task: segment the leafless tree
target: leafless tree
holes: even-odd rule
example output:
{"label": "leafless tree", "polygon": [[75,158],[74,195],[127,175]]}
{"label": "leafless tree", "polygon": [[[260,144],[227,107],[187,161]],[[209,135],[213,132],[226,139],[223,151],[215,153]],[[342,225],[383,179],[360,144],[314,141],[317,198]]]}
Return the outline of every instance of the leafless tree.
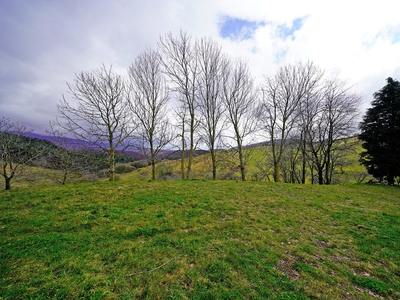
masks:
{"label": "leafless tree", "polygon": [[185,178],[190,178],[191,176],[193,159],[196,142],[195,131],[198,125],[197,116],[196,117],[197,104],[196,99],[198,91],[198,83],[197,78],[200,72],[198,62],[198,58],[191,40],[191,37],[185,32],[181,31],[178,37],[174,37],[171,32],[163,38],[161,36],[159,43],[159,49],[163,55],[162,62],[164,68],[164,72],[166,73],[173,85],[173,91],[177,94],[177,98],[181,101],[185,109],[181,110],[187,112],[189,118],[180,119],[187,123],[189,140],[189,154]]}
{"label": "leafless tree", "polygon": [[180,159],[181,179],[184,180],[185,178],[185,161],[187,145],[186,138],[187,115],[188,117],[186,106],[184,101],[180,101],[182,105],[178,107],[173,109],[174,110],[174,114],[177,122],[175,126],[177,129],[177,136],[179,140],[179,145],[176,147],[179,149],[180,153]]}
{"label": "leafless tree", "polygon": [[80,170],[80,165],[75,160],[75,154],[73,150],[68,148],[70,147],[75,148],[71,144],[69,140],[62,136],[61,132],[56,128],[56,124],[54,122],[50,122],[49,126],[49,130],[46,131],[47,135],[52,137],[55,147],[48,152],[47,157],[47,162],[49,166],[53,169],[59,169],[62,173],[61,178],[59,181],[61,185],[64,185],[67,181],[70,175],[75,172]]}
{"label": "leafless tree", "polygon": [[[294,133],[291,138],[293,142],[291,146],[296,147],[296,161],[292,161],[292,171],[293,173],[295,168],[299,168],[299,173],[300,183],[305,184],[306,180],[307,169],[312,163],[312,155],[307,144],[308,135],[311,129],[314,125],[315,119],[320,112],[321,102],[323,98],[324,88],[323,76],[324,72],[319,69],[319,79],[312,88],[307,91],[299,103],[297,111],[297,124],[295,127]],[[301,167],[297,167],[299,163]]]}
{"label": "leafless tree", "polygon": [[49,128],[46,132],[47,135],[52,138],[53,147],[49,148],[45,155],[47,166],[53,169],[61,171],[60,177],[54,177],[55,181],[63,185],[77,175],[92,174],[98,170],[104,163],[104,159],[95,156],[92,149],[87,149],[85,145],[81,141],[70,139],[64,136],[57,126],[56,122],[50,122]]}
{"label": "leafless tree", "polygon": [[259,118],[262,123],[262,127],[267,134],[271,141],[274,172],[274,181],[277,182],[281,181],[280,163],[283,156],[284,152],[288,145],[287,141],[296,123],[298,112],[297,108],[302,98],[312,89],[317,85],[322,75],[318,68],[311,62],[304,63],[298,62],[298,63],[281,67],[273,77],[266,77],[262,89],[262,103],[259,110]]}
{"label": "leafless tree", "polygon": [[345,139],[354,135],[357,128],[357,120],[359,112],[358,108],[362,97],[357,94],[351,93],[350,88],[345,82],[336,78],[331,80],[327,80],[320,98],[315,100],[311,107],[313,112],[310,116],[310,120],[306,135],[307,145],[311,155],[313,163],[317,171],[319,184],[331,184],[335,168],[339,166],[346,151],[349,147],[350,140]]}
{"label": "leafless tree", "polygon": [[0,121],[0,174],[5,178],[5,189],[7,190],[11,189],[11,182],[13,178],[21,173],[23,169],[23,167],[32,162],[44,153],[47,148],[45,144],[41,142],[39,143],[33,139],[26,136],[27,134],[31,132],[27,127],[3,117]]}
{"label": "leafless tree", "polygon": [[115,152],[118,147],[125,147],[134,130],[127,97],[126,84],[122,76],[113,73],[111,65],[108,69],[105,65],[90,72],[81,72],[77,74],[73,83],[67,83],[68,91],[74,101],[70,103],[64,95],[58,106],[58,111],[60,116],[57,120],[57,124],[62,131],[93,146],[93,148],[101,150],[107,153],[109,168],[109,180],[113,182],[115,171]]}
{"label": "leafless tree", "polygon": [[157,156],[162,149],[173,140],[172,129],[168,119],[167,109],[167,105],[170,98],[170,94],[162,71],[161,58],[159,52],[152,50],[148,50],[137,57],[129,69],[131,110],[138,124],[138,132],[142,151],[147,155],[149,149],[149,157],[152,167],[152,180],[156,180],[156,164]]}
{"label": "leafless tree", "polygon": [[[236,145],[231,148],[237,151],[239,158],[239,165],[241,173],[242,182],[246,180],[246,164],[249,157],[244,150],[244,140],[254,133],[257,127],[256,111],[255,110],[257,103],[257,97],[254,88],[254,83],[247,64],[242,59],[238,59],[233,64],[230,60],[226,59],[223,66],[221,80],[222,78],[222,85],[221,94],[225,107],[225,112],[230,128],[234,133],[228,137],[234,140]],[[250,150],[246,152],[249,154]]]}
{"label": "leafless tree", "polygon": [[201,128],[203,140],[208,147],[211,155],[212,177],[215,180],[217,176],[217,170],[216,147],[222,131],[223,103],[221,95],[220,97],[223,59],[221,48],[217,43],[210,39],[204,38],[200,38],[196,43],[195,51],[199,60],[198,64],[200,72],[197,77],[198,89],[198,106],[201,117],[200,129]]}

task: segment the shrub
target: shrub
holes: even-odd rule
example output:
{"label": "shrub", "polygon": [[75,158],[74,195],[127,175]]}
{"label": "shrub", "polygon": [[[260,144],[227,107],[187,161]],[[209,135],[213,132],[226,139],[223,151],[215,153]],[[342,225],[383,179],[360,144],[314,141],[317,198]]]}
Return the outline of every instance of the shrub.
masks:
{"label": "shrub", "polygon": [[132,172],[132,171],[136,168],[134,167],[130,164],[117,164],[115,168],[115,173],[119,174]]}
{"label": "shrub", "polygon": [[140,160],[138,161],[132,162],[131,165],[132,167],[137,168],[141,168],[149,166],[151,164],[149,160]]}

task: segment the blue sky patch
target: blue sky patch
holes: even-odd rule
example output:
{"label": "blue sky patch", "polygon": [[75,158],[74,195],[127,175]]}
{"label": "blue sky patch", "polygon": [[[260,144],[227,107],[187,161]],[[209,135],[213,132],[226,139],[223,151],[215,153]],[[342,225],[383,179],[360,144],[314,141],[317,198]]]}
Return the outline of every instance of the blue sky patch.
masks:
{"label": "blue sky patch", "polygon": [[255,31],[259,26],[266,25],[262,22],[257,22],[245,20],[237,18],[225,18],[222,23],[220,30],[220,35],[224,38],[228,38],[234,40],[244,40],[252,38]]}
{"label": "blue sky patch", "polygon": [[294,33],[299,30],[302,26],[305,19],[306,18],[295,18],[297,19],[293,20],[292,25],[291,27],[287,27],[286,25],[278,25],[277,30],[277,35],[282,38],[284,39],[289,38],[292,40],[294,40]]}
{"label": "blue sky patch", "polygon": [[392,41],[393,44],[400,42],[400,30],[398,31],[396,31],[393,36]]}
{"label": "blue sky patch", "polygon": [[281,64],[284,59],[286,56],[287,51],[286,50],[282,50],[275,54],[275,63],[277,64]]}

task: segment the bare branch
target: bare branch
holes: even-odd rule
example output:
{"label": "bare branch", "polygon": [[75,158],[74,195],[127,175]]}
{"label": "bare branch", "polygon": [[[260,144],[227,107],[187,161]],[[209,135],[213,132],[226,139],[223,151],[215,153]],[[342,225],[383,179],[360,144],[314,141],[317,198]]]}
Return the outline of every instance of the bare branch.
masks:
{"label": "bare branch", "polygon": [[109,157],[109,166],[110,180],[114,180],[115,155],[115,151],[118,147],[123,148],[129,146],[126,144],[134,129],[131,116],[129,114],[129,109],[126,92],[126,84],[123,78],[119,75],[113,73],[111,65],[108,69],[104,65],[100,68],[89,72],[81,72],[77,74],[75,80],[71,83],[67,83],[68,92],[76,102],[76,105],[71,104],[64,95],[58,106],[60,117],[57,121],[59,127],[64,131],[76,138],[84,141],[92,145],[95,149],[99,149],[107,153]]}

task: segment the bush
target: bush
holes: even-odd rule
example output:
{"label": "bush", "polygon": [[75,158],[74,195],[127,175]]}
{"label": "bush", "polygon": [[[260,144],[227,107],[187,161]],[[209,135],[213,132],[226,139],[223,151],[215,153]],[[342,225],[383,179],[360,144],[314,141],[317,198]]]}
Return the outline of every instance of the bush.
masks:
{"label": "bush", "polygon": [[172,165],[164,163],[161,163],[157,165],[157,179],[164,180],[168,180],[177,179],[174,175],[174,170]]}
{"label": "bush", "polygon": [[120,174],[132,172],[135,168],[136,167],[134,167],[130,164],[117,164],[115,168],[115,173]]}
{"label": "bush", "polygon": [[151,164],[149,160],[140,160],[138,161],[132,162],[131,165],[132,167],[137,168],[141,168],[149,166]]}

